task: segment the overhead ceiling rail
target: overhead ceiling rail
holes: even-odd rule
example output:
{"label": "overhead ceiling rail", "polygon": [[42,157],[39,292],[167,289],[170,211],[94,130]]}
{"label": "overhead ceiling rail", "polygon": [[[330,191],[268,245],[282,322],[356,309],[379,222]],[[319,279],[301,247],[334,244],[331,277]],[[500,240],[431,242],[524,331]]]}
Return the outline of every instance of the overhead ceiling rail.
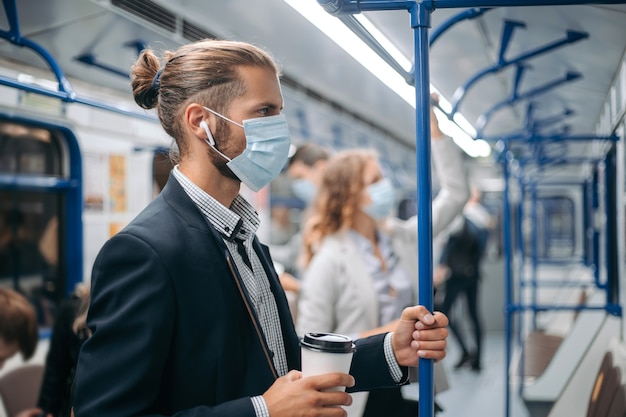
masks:
{"label": "overhead ceiling rail", "polygon": [[496,104],[478,117],[475,127],[477,133],[477,137],[482,137],[486,125],[494,113],[504,107],[513,105],[518,102],[543,94],[553,89],[562,85],[582,78],[582,74],[572,71],[568,71],[563,77],[549,82],[525,93],[521,94],[518,91],[520,83],[527,66],[522,64],[518,64],[514,83],[510,97]]}
{"label": "overhead ceiling rail", "polygon": [[0,75],[0,84],[25,91],[59,99],[68,103],[77,103],[112,112],[131,116],[137,118],[152,121],[157,121],[156,117],[148,114],[129,110],[114,104],[109,104],[87,98],[77,96],[54,57],[44,48],[38,44],[22,36],[20,31],[16,0],[3,0],[3,4],[9,26],[9,31],[0,30],[0,37],[19,47],[25,47],[33,51],[43,58],[55,76],[58,84],[58,90],[53,90]]}
{"label": "overhead ceiling rail", "polygon": [[[527,106],[526,111],[526,117],[524,125],[524,130],[534,135],[538,134],[540,130],[544,130],[549,127],[561,122],[577,113],[575,111],[566,107],[560,114],[549,116],[539,119],[535,117],[536,102],[530,101]],[[565,136],[566,135],[563,131],[561,135]]]}
{"label": "overhead ceiling rail", "polygon": [[616,134],[605,136],[601,136],[593,134],[581,134],[579,135],[564,136],[556,135],[552,136],[548,135],[534,135],[524,138],[524,142],[525,141],[529,143],[538,142],[568,142],[577,141],[575,142],[584,141],[597,141],[595,140],[615,142],[619,140],[619,138]]}
{"label": "overhead ceiling rail", "polygon": [[[119,69],[115,67],[105,63],[99,60],[93,52],[87,52],[74,57],[75,60],[90,66],[96,67],[111,73],[126,78],[131,77],[128,71]],[[137,55],[139,55],[142,51],[148,47],[147,42],[138,39],[136,40],[128,41],[122,46],[128,47],[132,47],[136,49]]]}
{"label": "overhead ceiling rail", "polygon": [[[415,65],[411,71],[406,71],[364,27],[353,15],[366,11],[409,9],[415,1],[355,0],[317,0],[327,12],[336,16],[386,62],[404,78],[409,84],[413,84]],[[519,27],[525,27],[525,23],[506,20],[504,28],[498,63],[478,73],[455,91],[451,100],[452,110],[447,112],[436,103],[430,103],[437,107],[445,114],[447,118],[467,133],[464,127],[455,122],[454,117],[468,89],[476,82],[487,74],[499,72],[511,65],[518,64],[572,43],[588,38],[588,33],[572,30],[566,31],[565,38],[559,39],[509,60],[504,58],[507,47],[515,29]],[[520,0],[509,2],[501,0],[479,0],[475,1],[461,0],[433,0],[422,2],[434,10],[438,8],[467,8],[431,31],[429,45],[433,44],[441,35],[455,24],[462,21],[474,19],[481,16],[486,12],[497,7],[536,6],[565,5],[596,4],[623,4],[623,0]],[[479,133],[468,135],[474,139],[482,137],[481,124],[486,124],[488,115],[484,113],[477,123]],[[566,111],[566,115],[571,116],[575,113]],[[517,99],[516,102],[529,97],[525,96]],[[568,129],[564,128],[563,134],[568,134]],[[511,103],[501,103],[502,107]]]}
{"label": "overhead ceiling rail", "polygon": [[[578,174],[584,173],[584,168],[605,158],[610,146],[606,150],[595,155],[570,155],[568,144],[574,142],[585,142],[598,141],[608,143],[614,143],[620,139],[617,135],[601,136],[591,135],[535,135],[516,138],[512,137],[500,140],[506,142],[506,146],[500,145],[495,147],[501,149],[507,149],[508,155],[496,154],[496,159],[501,163],[515,164],[520,174],[530,178],[536,175],[545,175],[548,169],[570,165],[579,165],[581,169]],[[569,175],[558,173],[559,177],[567,176]],[[514,147],[517,143],[518,147]]]}
{"label": "overhead ceiling rail", "polygon": [[607,135],[587,134],[568,135],[554,134],[556,135],[539,134],[528,132],[519,132],[508,135],[502,135],[491,137],[485,137],[482,139],[493,144],[502,141],[515,143],[556,142],[570,142],[574,141],[578,142],[583,141],[609,141],[614,142],[620,139],[616,134]]}
{"label": "overhead ceiling rail", "polygon": [[[382,59],[404,79],[409,85],[415,85],[415,63],[409,72],[404,68],[352,14],[340,14],[336,17],[365,43]],[[446,31],[450,29],[453,25],[462,21],[475,19],[493,8],[470,8],[459,13],[449,19],[433,30],[429,44],[430,46]],[[406,8],[406,4],[411,2],[395,2],[391,1],[380,4],[381,8],[375,10],[397,10],[399,5],[404,6],[400,8]],[[447,112],[436,102],[432,99],[431,104],[436,107],[461,129],[466,130],[456,122],[451,115]],[[320,2],[326,11],[327,4]]]}
{"label": "overhead ceiling rail", "polygon": [[465,10],[451,17],[442,23],[436,28],[431,30],[429,44],[431,48],[434,43],[443,33],[449,29],[454,25],[464,20],[472,20],[481,16],[493,8],[478,8],[474,7]]}
{"label": "overhead ceiling rail", "polygon": [[116,68],[98,60],[95,54],[91,52],[79,55],[74,58],[77,61],[87,65],[99,68],[113,74],[118,75],[125,78],[129,78],[129,72]]}
{"label": "overhead ceiling rail", "polygon": [[[334,14],[354,33],[401,76],[409,85],[414,85],[415,66],[409,71],[405,70],[402,66],[353,15],[362,11],[383,10],[395,10],[410,7],[410,1],[366,1],[318,0],[328,13]],[[508,60],[504,57],[516,28],[525,27],[525,23],[505,19],[503,30],[498,62],[492,66],[479,72],[456,90],[451,100],[452,109],[448,111],[443,110],[438,103],[432,102],[446,117],[464,131],[466,130],[453,119],[459,107],[469,88],[486,75],[500,72],[512,65],[522,66],[523,62],[567,45],[588,38],[588,34],[584,32],[571,30],[567,31],[565,37],[554,41]],[[430,47],[444,33],[456,24],[463,21],[478,18],[494,7],[470,7],[445,21],[431,32],[429,43]],[[516,97],[517,88],[512,94],[513,100],[508,100],[479,118],[477,131],[476,135],[468,135],[475,139],[481,138],[483,129],[492,113],[502,107],[530,97],[528,95]],[[449,7],[437,1],[433,1],[433,8]],[[523,73],[523,69],[518,69],[516,88]],[[572,2],[554,2],[558,4],[572,4]],[[538,94],[546,91],[534,91]],[[577,73],[571,72],[567,77]],[[568,78],[568,82],[576,78]]]}
{"label": "overhead ceiling rail", "polygon": [[457,88],[451,99],[452,108],[447,117],[452,118],[458,109],[469,88],[486,75],[498,73],[510,66],[522,64],[528,60],[555,50],[559,48],[579,41],[588,38],[589,35],[585,32],[569,30],[564,38],[554,41],[530,51],[521,54],[514,58],[507,60],[505,56],[514,32],[518,28],[525,28],[526,24],[522,22],[510,20],[504,20],[501,42],[497,63],[479,72],[468,80],[465,84]]}

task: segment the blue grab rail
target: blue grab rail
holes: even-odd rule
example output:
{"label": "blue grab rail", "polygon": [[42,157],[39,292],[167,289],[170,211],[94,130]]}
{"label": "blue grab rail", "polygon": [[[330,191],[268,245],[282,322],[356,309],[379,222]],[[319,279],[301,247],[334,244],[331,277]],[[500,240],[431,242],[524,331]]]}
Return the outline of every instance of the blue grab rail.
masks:
{"label": "blue grab rail", "polygon": [[0,84],[25,91],[59,99],[65,102],[82,104],[88,106],[145,120],[153,121],[157,121],[157,117],[147,112],[139,112],[130,110],[114,104],[109,104],[91,99],[77,96],[73,90],[69,81],[65,76],[61,68],[53,56],[44,48],[38,44],[22,36],[20,32],[19,23],[16,4],[16,0],[3,0],[3,4],[8,22],[10,27],[8,31],[0,30],[0,37],[19,47],[26,47],[42,57],[56,77],[58,87],[57,91],[34,85],[22,82],[12,78],[0,75]]}

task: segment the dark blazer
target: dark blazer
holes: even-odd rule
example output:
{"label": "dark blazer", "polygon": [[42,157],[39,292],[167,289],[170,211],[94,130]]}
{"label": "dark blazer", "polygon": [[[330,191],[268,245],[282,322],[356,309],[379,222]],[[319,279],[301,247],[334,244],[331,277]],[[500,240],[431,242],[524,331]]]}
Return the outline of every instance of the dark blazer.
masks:
{"label": "dark blazer", "polygon": [[[255,416],[250,397],[263,394],[277,377],[269,349],[260,330],[260,325],[234,263],[221,236],[210,224],[187,195],[175,178],[171,176],[163,192],[123,230],[105,244],[95,261],[92,277],[92,298],[87,324],[94,334],[83,344],[78,363],[74,396],[75,417],[116,417],[148,415],[206,416]],[[352,372],[360,389],[394,385],[385,362],[381,336],[358,341]],[[255,239],[254,248],[264,266],[277,302],[289,369],[300,369],[300,349],[286,298],[272,265],[268,250]]]}

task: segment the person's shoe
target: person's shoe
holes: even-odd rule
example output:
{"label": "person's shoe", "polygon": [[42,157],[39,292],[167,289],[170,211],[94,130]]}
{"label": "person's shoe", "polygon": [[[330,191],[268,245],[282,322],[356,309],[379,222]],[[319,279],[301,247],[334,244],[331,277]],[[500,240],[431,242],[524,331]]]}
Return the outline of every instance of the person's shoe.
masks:
{"label": "person's shoe", "polygon": [[454,366],[454,369],[459,369],[467,364],[469,364],[474,358],[472,355],[467,352],[464,352],[462,356],[459,360]]}
{"label": "person's shoe", "polygon": [[471,364],[471,370],[476,372],[480,372],[481,370],[481,366],[478,358],[474,358],[474,359]]}

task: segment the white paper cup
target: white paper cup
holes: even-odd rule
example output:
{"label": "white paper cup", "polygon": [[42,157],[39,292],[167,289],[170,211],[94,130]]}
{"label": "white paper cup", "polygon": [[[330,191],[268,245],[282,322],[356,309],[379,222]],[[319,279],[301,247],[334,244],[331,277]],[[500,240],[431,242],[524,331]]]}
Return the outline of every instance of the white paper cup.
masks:
{"label": "white paper cup", "polygon": [[[349,373],[353,354],[356,349],[352,339],[346,336],[332,333],[306,333],[304,337],[301,341],[302,371],[304,377],[317,375],[334,372]],[[338,387],[334,390],[343,390],[345,387]]]}

